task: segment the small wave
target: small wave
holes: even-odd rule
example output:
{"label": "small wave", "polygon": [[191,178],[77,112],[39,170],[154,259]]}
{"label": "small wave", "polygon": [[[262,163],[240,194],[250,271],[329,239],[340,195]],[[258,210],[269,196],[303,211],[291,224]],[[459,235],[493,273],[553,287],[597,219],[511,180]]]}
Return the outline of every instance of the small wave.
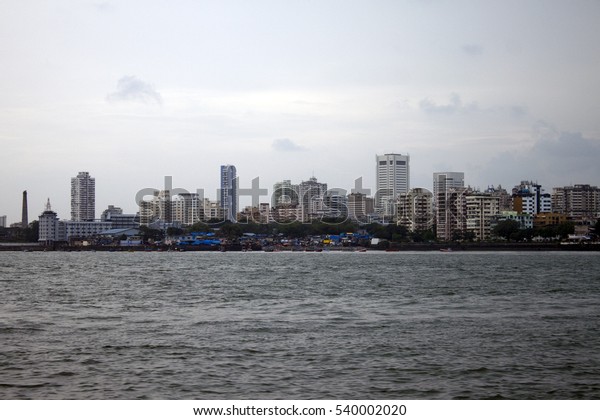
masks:
{"label": "small wave", "polygon": [[40,388],[51,384],[45,382],[43,383],[37,384],[16,384],[4,383],[0,383],[0,388]]}
{"label": "small wave", "polygon": [[61,371],[50,376],[55,377],[69,377],[77,375],[77,373],[69,371]]}

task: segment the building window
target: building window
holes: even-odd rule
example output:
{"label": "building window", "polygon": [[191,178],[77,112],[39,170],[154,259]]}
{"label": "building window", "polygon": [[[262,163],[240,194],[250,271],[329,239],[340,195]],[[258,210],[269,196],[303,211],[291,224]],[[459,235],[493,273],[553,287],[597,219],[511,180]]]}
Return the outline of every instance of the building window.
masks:
{"label": "building window", "polygon": [[382,165],[387,165],[387,161],[379,161],[379,164]]}
{"label": "building window", "polygon": [[406,162],[404,161],[396,161],[396,165],[406,165]]}

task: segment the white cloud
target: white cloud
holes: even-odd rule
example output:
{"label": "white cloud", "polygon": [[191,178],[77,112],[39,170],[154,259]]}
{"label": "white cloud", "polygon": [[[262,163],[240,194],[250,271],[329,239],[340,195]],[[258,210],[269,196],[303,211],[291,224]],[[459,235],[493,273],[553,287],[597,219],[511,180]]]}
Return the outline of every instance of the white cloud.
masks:
{"label": "white cloud", "polygon": [[141,80],[134,76],[124,76],[117,82],[117,90],[107,96],[107,101],[112,102],[133,101],[137,102],[162,104],[162,98],[159,92],[150,84]]}
{"label": "white cloud", "polygon": [[273,141],[272,146],[273,150],[280,152],[290,152],[303,151],[307,150],[306,148],[297,144],[291,140],[287,138],[283,138],[281,139],[277,139]]}

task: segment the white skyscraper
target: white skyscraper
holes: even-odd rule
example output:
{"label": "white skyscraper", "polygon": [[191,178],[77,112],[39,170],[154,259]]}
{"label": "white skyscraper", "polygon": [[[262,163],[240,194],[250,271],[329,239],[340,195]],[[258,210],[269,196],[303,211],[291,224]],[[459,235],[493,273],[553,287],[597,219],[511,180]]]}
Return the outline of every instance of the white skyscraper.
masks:
{"label": "white skyscraper", "polygon": [[393,216],[396,207],[395,202],[398,196],[409,191],[410,185],[409,155],[396,154],[376,155],[376,204],[380,212],[386,216]]}
{"label": "white skyscraper", "polygon": [[71,178],[71,220],[76,221],[94,221],[95,217],[95,179],[91,177],[88,172],[79,172],[76,177]]}

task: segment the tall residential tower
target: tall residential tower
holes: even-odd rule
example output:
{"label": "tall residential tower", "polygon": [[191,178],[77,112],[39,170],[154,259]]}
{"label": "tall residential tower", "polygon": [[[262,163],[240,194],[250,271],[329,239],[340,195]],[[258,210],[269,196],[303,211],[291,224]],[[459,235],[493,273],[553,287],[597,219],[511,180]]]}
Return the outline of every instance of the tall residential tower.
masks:
{"label": "tall residential tower", "polygon": [[89,172],[79,172],[76,177],[71,178],[71,220],[76,221],[94,221],[95,217],[95,178],[90,177]]}
{"label": "tall residential tower", "polygon": [[437,172],[433,174],[433,195],[437,226],[436,233],[439,240],[450,240],[455,231],[463,232],[466,228],[466,203],[465,198],[466,190],[464,186],[464,172]]}

